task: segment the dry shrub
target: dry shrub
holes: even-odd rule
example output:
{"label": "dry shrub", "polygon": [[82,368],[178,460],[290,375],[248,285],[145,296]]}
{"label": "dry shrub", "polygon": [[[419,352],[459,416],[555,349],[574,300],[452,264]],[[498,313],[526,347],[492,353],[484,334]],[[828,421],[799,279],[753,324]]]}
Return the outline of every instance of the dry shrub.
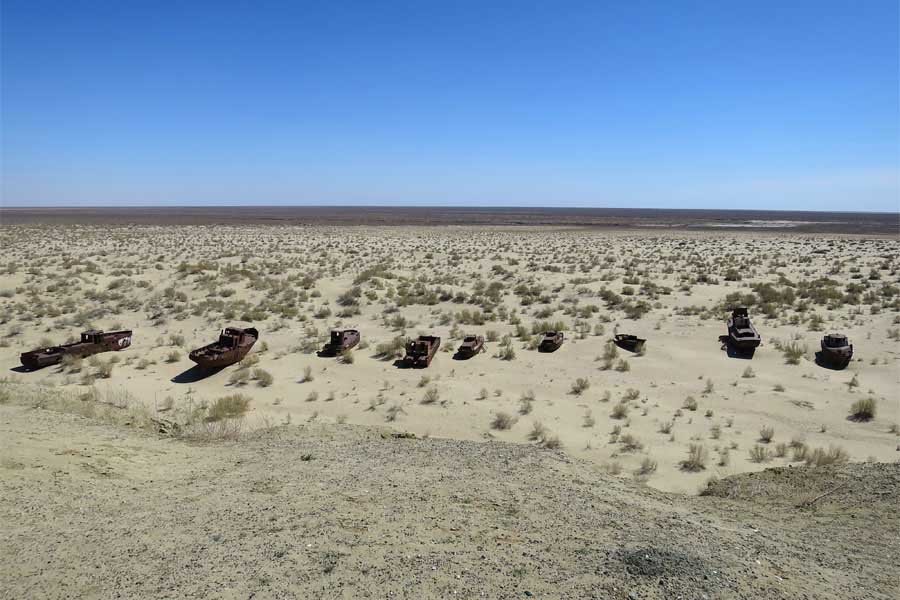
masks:
{"label": "dry shrub", "polygon": [[841,447],[832,445],[826,450],[822,448],[815,448],[806,458],[806,464],[812,466],[821,466],[845,464],[849,459],[848,453]]}
{"label": "dry shrub", "polygon": [[696,472],[705,469],[708,458],[708,453],[705,447],[700,444],[689,444],[688,455],[680,464],[682,470],[692,472]]}
{"label": "dry shrub", "polygon": [[853,421],[868,421],[872,419],[876,416],[876,400],[869,396],[868,398],[860,399],[853,403],[850,410],[850,416]]}
{"label": "dry shrub", "polygon": [[216,399],[209,407],[207,411],[206,422],[214,422],[222,420],[243,417],[249,409],[251,398],[243,394],[233,394]]}
{"label": "dry shrub", "polygon": [[772,457],[771,452],[764,446],[757,444],[749,451],[750,460],[755,463],[769,462]]}
{"label": "dry shrub", "polygon": [[491,428],[497,430],[508,430],[516,423],[517,419],[508,413],[500,411],[498,411],[491,422]]}

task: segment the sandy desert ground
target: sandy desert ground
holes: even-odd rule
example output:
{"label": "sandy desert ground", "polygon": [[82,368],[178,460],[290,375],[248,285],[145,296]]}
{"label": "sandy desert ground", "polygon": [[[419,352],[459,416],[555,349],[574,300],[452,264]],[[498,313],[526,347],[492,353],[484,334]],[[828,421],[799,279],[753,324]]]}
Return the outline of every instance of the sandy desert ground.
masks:
{"label": "sandy desert ground", "polygon": [[[239,426],[246,430],[290,423],[318,422],[386,426],[422,437],[501,441],[560,448],[619,477],[636,478],[656,489],[696,494],[710,478],[804,462],[891,461],[898,460],[898,350],[900,346],[900,245],[896,238],[749,232],[614,232],[571,228],[451,227],[68,226],[17,226],[0,228],[5,256],[0,286],[3,334],[0,361],[7,366],[6,388],[52,388],[58,405],[155,430],[161,421],[186,430],[220,398],[240,394],[248,409]],[[131,348],[28,373],[17,368],[21,351],[70,340],[87,328],[135,330]],[[254,325],[262,335],[248,360],[208,376],[193,369],[187,351],[214,340],[222,326]],[[730,356],[719,341],[730,306],[747,305],[764,342],[751,360]],[[422,333],[441,335],[442,349],[428,369],[398,369],[395,339]],[[855,347],[854,361],[843,371],[819,366],[814,357],[824,332],[848,333]],[[360,328],[364,342],[348,356],[328,359],[316,355],[331,327]],[[468,360],[453,359],[463,333],[485,334],[487,351]],[[535,351],[538,334],[546,328],[565,328],[568,341],[554,354]],[[614,348],[608,341],[618,331],[649,339],[643,356]],[[874,419],[852,419],[851,405],[870,398],[876,406]]]}
{"label": "sandy desert ground", "polygon": [[[897,351],[900,344],[900,277],[897,238],[757,232],[614,231],[577,228],[65,225],[0,227],[5,258],[0,277],[0,360],[8,369],[0,388],[0,597],[94,598],[123,597],[325,598],[344,597],[745,598],[890,598],[896,593],[900,494]],[[20,352],[67,341],[89,328],[135,330],[132,347],[31,372],[18,367]],[[187,358],[188,350],[212,341],[224,325],[254,325],[262,337],[245,361],[211,374],[198,371]],[[719,342],[730,307],[747,305],[764,341],[752,359],[734,356]],[[442,349],[427,370],[398,367],[403,339],[422,333],[441,335]],[[856,347],[853,363],[841,371],[818,364],[815,354],[824,331],[846,332]],[[334,358],[316,356],[330,328],[358,327],[364,340],[353,352]],[[487,336],[487,352],[459,361],[453,353],[466,332]],[[626,352],[608,341],[617,331],[648,338],[644,354]],[[565,329],[567,340],[556,353],[537,352],[537,341],[546,329]]]}
{"label": "sandy desert ground", "polygon": [[782,468],[724,478],[702,497],[662,493],[633,481],[609,476],[598,466],[557,451],[521,444],[394,438],[389,430],[323,423],[284,425],[249,433],[236,442],[192,443],[10,402],[0,406],[0,598],[366,598],[727,599],[842,600],[895,598],[899,547],[900,463],[860,463],[810,468]]}

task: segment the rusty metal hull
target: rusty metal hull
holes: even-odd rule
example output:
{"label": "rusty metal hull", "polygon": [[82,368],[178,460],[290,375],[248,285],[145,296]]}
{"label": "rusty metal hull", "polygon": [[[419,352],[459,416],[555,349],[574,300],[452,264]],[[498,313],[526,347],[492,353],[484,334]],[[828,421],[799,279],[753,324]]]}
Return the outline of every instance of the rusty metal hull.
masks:
{"label": "rusty metal hull", "polygon": [[[230,335],[223,334],[218,341],[194,350],[190,352],[189,358],[199,366],[206,369],[218,369],[234,364],[242,360],[249,352],[258,339],[258,331],[254,328],[246,328],[244,329],[225,329]],[[235,339],[232,344],[231,339]]]}
{"label": "rusty metal hull", "polygon": [[349,350],[357,346],[361,340],[361,333],[357,330],[333,330],[331,334],[329,342],[325,344],[319,354],[322,356],[335,356],[341,353]]}
{"label": "rusty metal hull", "polygon": [[439,349],[441,342],[441,338],[436,336],[419,336],[416,340],[412,340],[407,344],[404,362],[407,366],[415,368],[427,368],[430,364]]}
{"label": "rusty metal hull", "polygon": [[21,354],[20,359],[22,365],[29,370],[33,370],[60,363],[66,355],[82,358],[105,352],[123,350],[131,345],[133,334],[132,330],[123,330],[114,332],[90,331],[82,333],[82,341],[63,345],[37,349]]}
{"label": "rusty metal hull", "polygon": [[483,336],[468,336],[459,347],[456,353],[458,358],[470,358],[484,350],[484,340]]}
{"label": "rusty metal hull", "polygon": [[621,348],[633,352],[640,352],[643,348],[647,339],[639,338],[637,336],[625,334],[616,334],[614,337],[614,343]]}

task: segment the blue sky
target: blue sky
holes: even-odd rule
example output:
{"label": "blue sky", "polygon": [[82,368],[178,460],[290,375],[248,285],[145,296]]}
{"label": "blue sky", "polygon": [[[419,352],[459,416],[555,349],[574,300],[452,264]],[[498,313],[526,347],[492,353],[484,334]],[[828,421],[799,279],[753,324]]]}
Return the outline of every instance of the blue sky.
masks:
{"label": "blue sky", "polygon": [[2,0],[2,204],[9,206],[64,205],[362,204],[656,207],[897,211],[900,188],[900,75],[897,0],[835,1],[679,2],[270,2],[80,1]]}

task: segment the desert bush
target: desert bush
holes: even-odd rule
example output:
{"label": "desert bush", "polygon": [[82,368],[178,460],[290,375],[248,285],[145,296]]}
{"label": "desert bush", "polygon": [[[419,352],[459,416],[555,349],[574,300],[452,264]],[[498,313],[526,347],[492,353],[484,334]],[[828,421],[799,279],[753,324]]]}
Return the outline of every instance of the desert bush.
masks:
{"label": "desert bush", "polygon": [[809,449],[807,445],[803,443],[799,443],[801,444],[792,446],[792,461],[797,462],[802,462],[806,461],[809,453]]}
{"label": "desert bush", "polygon": [[249,371],[246,369],[239,369],[234,371],[229,378],[228,383],[232,385],[239,386],[245,385],[249,381],[250,377]]}
{"label": "desert bush", "polygon": [[375,351],[375,356],[383,360],[388,360],[401,357],[404,355],[406,339],[402,336],[397,336],[387,342],[383,342],[376,344]]}
{"label": "desert bush", "polygon": [[106,362],[100,362],[97,367],[96,376],[100,378],[107,379],[111,377],[112,373],[115,363],[111,361]]}
{"label": "desert bush", "polygon": [[165,361],[168,363],[174,363],[180,361],[180,354],[178,351],[174,350],[167,354]]}
{"label": "desert bush", "polygon": [[260,368],[256,368],[253,371],[252,379],[256,380],[257,385],[261,387],[267,387],[272,385],[274,378],[269,372],[265,370]]}
{"label": "desert bush", "polygon": [[506,344],[501,346],[498,350],[497,356],[502,360],[510,361],[515,359],[516,355],[514,347],[510,344]]}
{"label": "desert bush", "polygon": [[752,367],[748,366],[743,372],[742,375],[743,378],[753,378],[755,377],[755,373]]}
{"label": "desert bush", "polygon": [[801,360],[807,351],[807,347],[797,342],[792,342],[782,347],[782,352],[787,364],[795,365],[799,364]]}
{"label": "desert bush", "polygon": [[527,439],[531,441],[542,441],[547,434],[547,430],[545,426],[539,421],[533,421],[532,428],[527,435]]}
{"label": "desert bush", "polygon": [[616,363],[615,370],[619,372],[630,372],[630,365],[627,360],[621,359]]}
{"label": "desert bush", "polygon": [[500,411],[498,411],[495,415],[491,422],[491,428],[497,430],[509,430],[516,422],[516,418],[508,413]]}
{"label": "desert bush", "polygon": [[770,443],[774,436],[775,431],[774,427],[770,426],[762,426],[759,432],[759,441],[766,444]]}
{"label": "desert bush", "polygon": [[589,382],[586,378],[577,378],[571,387],[571,393],[575,395],[580,395],[591,386]]}
{"label": "desert bush", "polygon": [[256,353],[247,355],[239,362],[238,367],[240,369],[247,369],[252,367],[259,363],[259,357]]}
{"label": "desert bush", "polygon": [[657,462],[646,456],[642,461],[640,467],[634,472],[638,476],[645,476],[649,475],[653,473],[657,470]]}
{"label": "desert bush", "polygon": [[623,395],[623,400],[627,402],[628,401],[632,401],[637,400],[640,396],[640,390],[633,388],[628,388]]}
{"label": "desert bush", "polygon": [[173,334],[169,336],[169,345],[173,346],[180,347],[184,346],[185,342],[185,336],[178,334]]}
{"label": "desert bush", "polygon": [[386,421],[393,422],[397,420],[400,414],[406,414],[403,408],[397,404],[394,404],[386,410],[385,417]]}
{"label": "desert bush", "polygon": [[520,404],[519,413],[523,415],[527,415],[532,411],[532,407],[535,397],[534,392],[530,390],[522,394],[520,398]]}
{"label": "desert bush", "polygon": [[629,412],[629,408],[627,404],[622,401],[614,406],[610,415],[614,419],[622,419],[626,418]]}
{"label": "desert bush", "polygon": [[708,458],[708,453],[705,447],[699,444],[690,444],[688,450],[688,455],[680,464],[682,470],[692,472],[696,472],[705,469]]}
{"label": "desert bush", "polygon": [[674,425],[674,421],[667,421],[661,423],[659,428],[659,432],[665,434],[670,434]]}
{"label": "desert bush", "polygon": [[843,448],[832,445],[826,450],[822,448],[817,448],[811,451],[806,458],[806,464],[812,466],[821,466],[845,464],[849,460],[849,456]]}
{"label": "desert bush", "polygon": [[775,450],[775,457],[782,458],[786,456],[789,445],[783,442],[776,445]]}
{"label": "desert bush", "polygon": [[620,441],[622,445],[622,452],[633,452],[639,450],[643,448],[643,444],[635,437],[631,434],[626,434],[620,437]]}
{"label": "desert bush", "polygon": [[875,398],[869,397],[864,399],[860,399],[856,401],[851,405],[850,414],[851,419],[857,421],[868,421],[872,419],[876,416],[876,411],[877,407]]}
{"label": "desert bush", "polygon": [[751,462],[759,463],[771,461],[771,454],[769,450],[764,446],[758,444],[751,448],[749,454]]}
{"label": "desert bush", "polygon": [[301,383],[309,382],[313,381],[314,377],[312,373],[312,369],[311,366],[306,366],[303,371],[303,375],[301,381]]}
{"label": "desert bush", "polygon": [[216,399],[208,408],[207,413],[206,420],[211,422],[240,417],[246,414],[249,409],[251,398],[243,394],[233,394]]}
{"label": "desert bush", "polygon": [[421,401],[422,404],[429,405],[438,402],[440,398],[440,394],[438,389],[436,386],[432,386],[427,389]]}
{"label": "desert bush", "polygon": [[350,349],[342,351],[338,359],[341,364],[349,365],[354,364],[355,358],[353,351]]}
{"label": "desert bush", "polygon": [[684,401],[682,405],[682,408],[692,411],[696,411],[698,407],[698,403],[696,399],[692,396],[688,396]]}
{"label": "desert bush", "polygon": [[562,448],[562,443],[560,439],[557,435],[553,434],[548,434],[541,440],[541,444],[544,448],[553,450]]}

